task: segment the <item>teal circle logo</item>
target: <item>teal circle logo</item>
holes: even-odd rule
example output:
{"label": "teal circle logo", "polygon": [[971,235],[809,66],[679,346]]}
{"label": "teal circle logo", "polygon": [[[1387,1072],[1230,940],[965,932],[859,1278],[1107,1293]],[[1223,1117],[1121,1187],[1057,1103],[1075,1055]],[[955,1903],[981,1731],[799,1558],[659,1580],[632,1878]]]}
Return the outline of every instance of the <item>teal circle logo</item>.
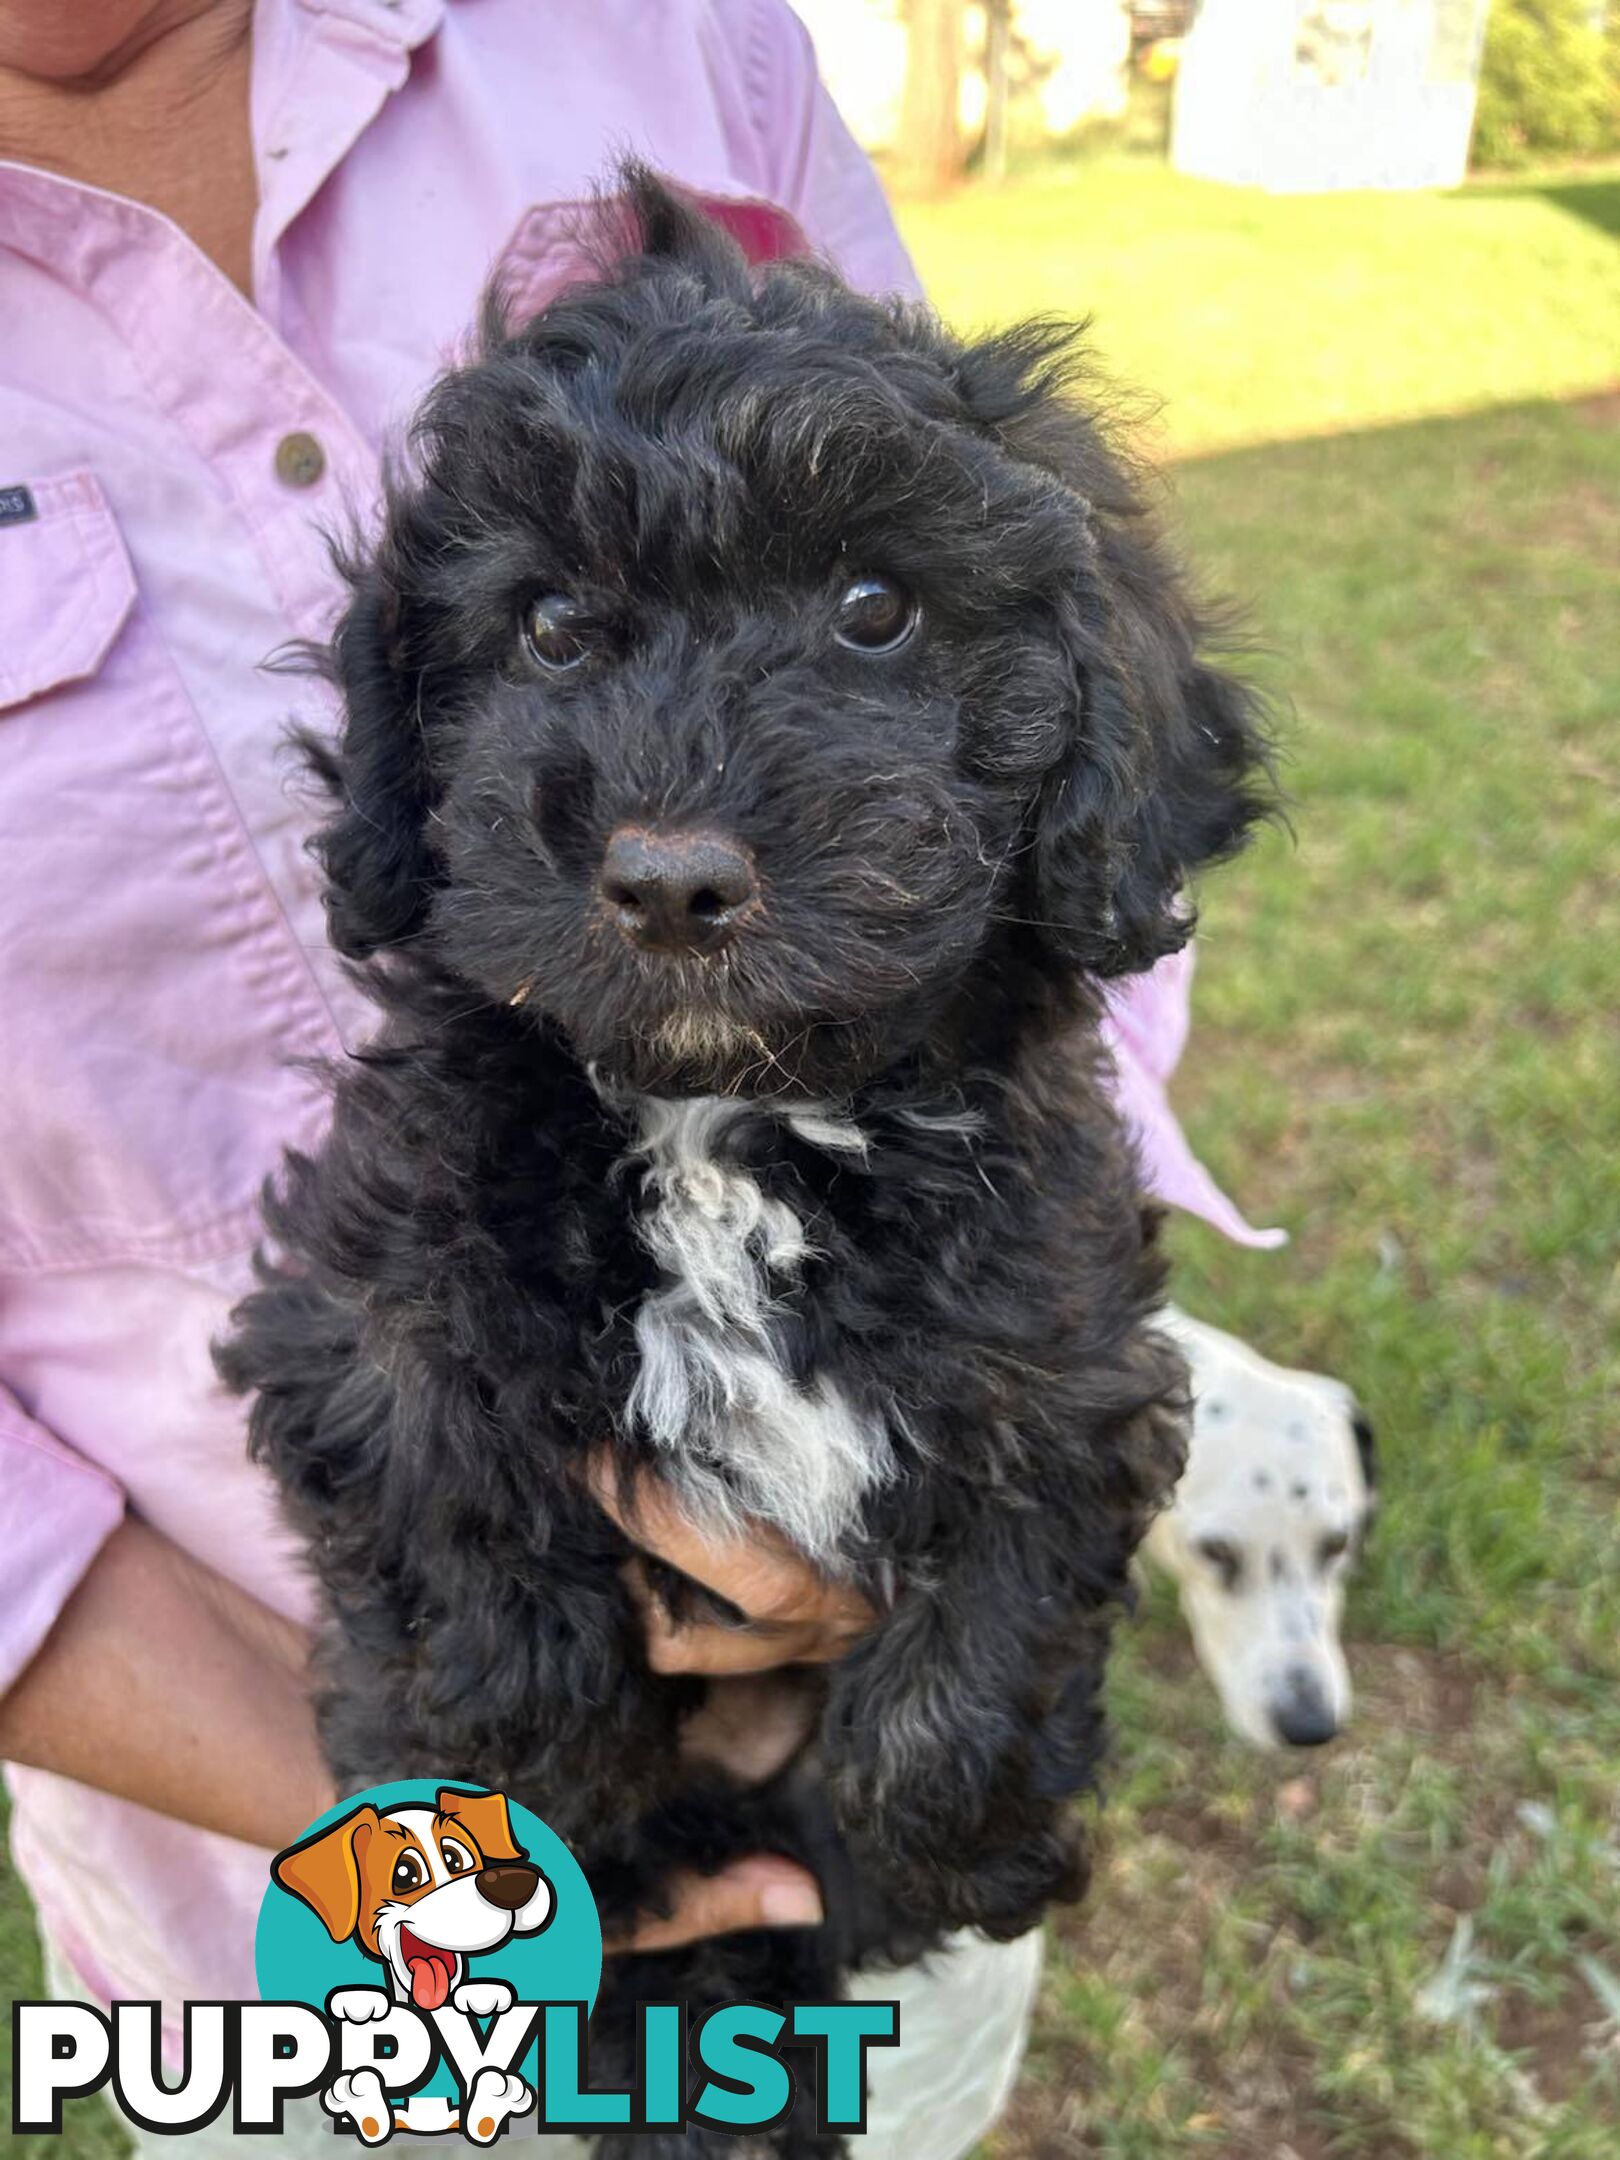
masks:
{"label": "teal circle logo", "polygon": [[[479,1982],[505,1982],[519,2003],[595,2003],[601,1977],[602,1935],[595,1902],[583,1872],[563,1841],[532,1811],[487,1788],[447,1779],[415,1779],[366,1789],[326,1812],[274,1860],[255,1935],[256,1974],[262,2000],[300,2002],[323,2012],[334,1990],[373,1989],[428,2016]],[[442,2060],[423,2090],[428,2095],[455,2093],[454,2074]]]}

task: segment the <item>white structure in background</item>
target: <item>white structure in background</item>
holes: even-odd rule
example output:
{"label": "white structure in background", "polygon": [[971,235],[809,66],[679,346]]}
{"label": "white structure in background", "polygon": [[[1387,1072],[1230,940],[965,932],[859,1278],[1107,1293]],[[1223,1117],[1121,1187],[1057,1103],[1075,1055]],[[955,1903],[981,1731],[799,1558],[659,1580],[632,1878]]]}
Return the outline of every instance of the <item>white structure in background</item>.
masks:
{"label": "white structure in background", "polygon": [[1176,89],[1171,155],[1176,167],[1191,174],[1283,192],[1363,188],[1452,187],[1465,173],[1488,0],[1204,0],[1183,48]]}
{"label": "white structure in background", "polygon": [[[1014,0],[1011,26],[1013,38],[1037,65],[1038,79],[1032,99],[1050,136],[1063,136],[1087,118],[1116,116],[1126,108],[1131,9],[1121,0]],[[906,63],[907,37],[904,0],[792,0],[814,39],[822,75],[856,138],[869,152],[889,149],[897,133]],[[964,134],[972,138],[984,124],[986,93],[980,59],[984,50],[984,8],[974,5],[967,10],[967,66],[964,71],[961,110]]]}

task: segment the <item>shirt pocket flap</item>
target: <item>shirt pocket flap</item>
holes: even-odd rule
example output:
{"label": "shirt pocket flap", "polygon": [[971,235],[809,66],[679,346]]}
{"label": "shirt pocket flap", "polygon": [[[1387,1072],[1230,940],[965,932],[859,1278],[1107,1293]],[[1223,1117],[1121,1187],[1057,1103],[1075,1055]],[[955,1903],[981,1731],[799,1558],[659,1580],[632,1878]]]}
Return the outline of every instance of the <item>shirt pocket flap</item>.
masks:
{"label": "shirt pocket flap", "polygon": [[82,469],[40,480],[0,486],[0,710],[97,673],[127,617],[137,594],[134,575],[117,523],[93,473]]}

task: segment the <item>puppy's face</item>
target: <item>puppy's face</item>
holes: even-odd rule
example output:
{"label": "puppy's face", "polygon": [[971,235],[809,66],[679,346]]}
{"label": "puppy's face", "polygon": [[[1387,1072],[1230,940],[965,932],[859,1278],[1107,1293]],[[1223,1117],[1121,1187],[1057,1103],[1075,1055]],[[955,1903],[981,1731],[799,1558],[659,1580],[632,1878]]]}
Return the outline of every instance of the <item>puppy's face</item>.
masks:
{"label": "puppy's face", "polygon": [[1217,1687],[1228,1723],[1258,1746],[1317,1745],[1334,1737],[1351,1714],[1351,1684],[1340,1635],[1346,1584],[1372,1505],[1370,1428],[1346,1389],[1326,1377],[1282,1370],[1251,1356],[1235,1362],[1197,1403],[1187,1468],[1170,1508],[1154,1525],[1148,1550],[1175,1574],[1199,1659]]}
{"label": "puppy's face", "polygon": [[440,388],[424,417],[419,478],[399,492],[335,648],[349,715],[337,771],[346,806],[323,838],[334,937],[351,954],[410,946],[485,999],[555,1023],[608,1077],[662,1091],[836,1093],[910,1048],[1008,944],[1099,975],[1148,964],[1187,934],[1177,894],[1192,869],[1234,847],[1261,806],[1257,743],[1244,694],[1197,661],[1195,620],[1100,432],[1055,387],[1060,348],[1050,332],[960,347],[923,316],[869,303],[804,265],[751,273],[729,242],[645,179],[631,179],[645,249],[601,284],[571,293]]}

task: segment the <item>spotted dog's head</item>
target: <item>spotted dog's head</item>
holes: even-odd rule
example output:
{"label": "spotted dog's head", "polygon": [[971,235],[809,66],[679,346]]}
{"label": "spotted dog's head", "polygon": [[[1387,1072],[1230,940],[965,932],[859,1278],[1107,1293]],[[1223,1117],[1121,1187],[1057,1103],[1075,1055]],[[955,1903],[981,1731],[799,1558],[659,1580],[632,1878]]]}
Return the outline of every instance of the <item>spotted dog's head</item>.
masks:
{"label": "spotted dog's head", "polygon": [[556,1024],[606,1077],[652,1093],[837,1094],[904,1053],[1014,955],[1057,981],[1144,969],[1188,936],[1187,879],[1238,846],[1267,797],[1252,699],[1203,657],[1203,626],[1085,387],[1070,331],[1047,323],[963,343],[922,309],[860,297],[810,261],[752,267],[725,233],[641,171],[623,176],[636,247],[520,327],[492,326],[479,360],[439,384],[420,419],[413,473],[394,484],[381,543],[359,566],[332,659],[348,718],[327,774],[341,805],[321,840],[333,937],[350,956],[391,955],[446,974],[471,1010],[516,1005],[530,1022]]}
{"label": "spotted dog's head", "polygon": [[1277,1367],[1231,1337],[1196,1324],[1175,1328],[1192,1368],[1195,1409],[1187,1466],[1169,1508],[1152,1526],[1146,1550],[1175,1577],[1200,1661],[1217,1687],[1228,1722],[1239,1735],[1263,1747],[1317,1745],[1334,1737],[1349,1718],[1353,1692],[1340,1634],[1346,1583],[1374,1504],[1372,1427],[1349,1390],[1331,1377]]}
{"label": "spotted dog's head", "polygon": [[313,1909],[334,1941],[351,1940],[387,1969],[393,1992],[426,2012],[439,2008],[466,1977],[468,1958],[497,1948],[515,1934],[537,1934],[549,1923],[555,1907],[552,1885],[515,1843],[506,1800],[499,1794],[441,1789],[433,1806],[404,1804],[380,1812],[369,1803],[275,1857],[273,1881]]}

